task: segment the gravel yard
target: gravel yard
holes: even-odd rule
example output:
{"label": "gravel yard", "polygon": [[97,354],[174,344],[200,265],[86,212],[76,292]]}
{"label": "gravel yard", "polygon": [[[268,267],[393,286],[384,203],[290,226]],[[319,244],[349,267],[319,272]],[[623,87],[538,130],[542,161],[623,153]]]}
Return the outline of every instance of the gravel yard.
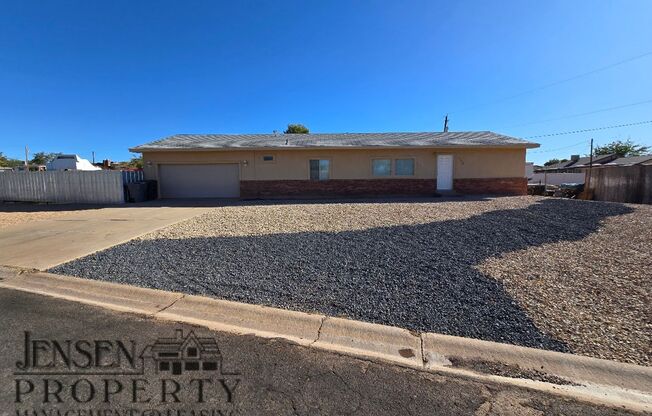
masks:
{"label": "gravel yard", "polygon": [[652,256],[652,207],[531,197],[480,199],[302,203],[292,202],[245,203],[215,208],[209,212],[104,251],[54,268],[52,272],[197,294],[300,310],[313,311],[403,327],[576,353],[647,365],[651,365],[652,326],[650,313]]}
{"label": "gravel yard", "polygon": [[19,224],[36,221],[62,218],[67,216],[72,212],[84,209],[91,209],[87,206],[67,204],[63,205],[51,204],[10,203],[4,203],[0,202],[0,229],[14,225]]}

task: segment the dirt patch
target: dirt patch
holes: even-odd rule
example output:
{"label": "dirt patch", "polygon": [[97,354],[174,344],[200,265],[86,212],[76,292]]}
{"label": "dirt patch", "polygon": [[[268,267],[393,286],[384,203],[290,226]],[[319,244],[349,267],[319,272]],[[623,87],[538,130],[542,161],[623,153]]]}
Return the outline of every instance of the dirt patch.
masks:
{"label": "dirt patch", "polygon": [[19,224],[52,219],[64,218],[74,212],[82,210],[95,209],[98,207],[93,206],[62,204],[45,204],[23,203],[0,203],[0,229]]}

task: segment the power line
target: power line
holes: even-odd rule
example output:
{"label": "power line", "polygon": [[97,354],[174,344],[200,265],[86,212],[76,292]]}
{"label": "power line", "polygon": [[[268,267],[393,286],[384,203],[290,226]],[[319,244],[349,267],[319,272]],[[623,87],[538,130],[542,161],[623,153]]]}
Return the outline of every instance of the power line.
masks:
{"label": "power line", "polygon": [[652,120],[616,125],[584,129],[564,132],[552,133],[534,136],[530,136],[524,137],[528,139],[556,136],[588,132],[602,130],[624,127],[639,125],[645,124],[652,123]]}
{"label": "power line", "polygon": [[604,112],[645,104],[652,103],[652,99],[647,100],[634,103],[617,106],[595,110],[587,112],[575,114],[553,118],[537,121],[530,122],[504,127],[502,128],[511,128],[524,126],[528,125],[544,123],[552,121],[556,121],[561,120],[578,117]]}
{"label": "power line", "polygon": [[565,83],[590,75],[610,69],[648,56],[652,55],[652,51],[648,51],[648,52],[632,57],[586,72],[582,73],[563,79],[549,83],[508,96],[500,98],[450,112],[449,114],[457,113],[474,109],[488,105],[506,101],[526,95],[535,92],[555,86]]}
{"label": "power line", "polygon": [[584,140],[575,144],[558,148],[553,149],[543,150],[532,151],[529,153],[547,153],[576,147],[581,145],[586,146],[589,142],[588,140]]}

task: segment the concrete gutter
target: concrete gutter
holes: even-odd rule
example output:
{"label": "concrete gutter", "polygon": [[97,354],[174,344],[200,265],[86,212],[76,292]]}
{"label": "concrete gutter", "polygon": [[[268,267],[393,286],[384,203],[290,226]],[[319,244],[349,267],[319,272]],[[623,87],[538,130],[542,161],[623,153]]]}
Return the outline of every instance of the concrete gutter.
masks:
{"label": "concrete gutter", "polygon": [[[138,313],[154,318],[196,324],[215,330],[239,334],[249,334],[269,338],[282,338],[305,346],[371,360],[380,360],[419,370],[454,375],[489,383],[496,383],[522,387],[615,407],[623,407],[630,410],[652,412],[652,368],[587,357],[433,333],[416,333],[399,328],[351,320],[177,293],[56,275],[48,273],[0,266],[0,287],[34,293],[98,306],[122,312]],[[573,384],[556,384],[523,378],[513,378],[476,372],[471,369],[451,366],[451,359],[488,362],[523,370],[533,370],[564,379]]]}

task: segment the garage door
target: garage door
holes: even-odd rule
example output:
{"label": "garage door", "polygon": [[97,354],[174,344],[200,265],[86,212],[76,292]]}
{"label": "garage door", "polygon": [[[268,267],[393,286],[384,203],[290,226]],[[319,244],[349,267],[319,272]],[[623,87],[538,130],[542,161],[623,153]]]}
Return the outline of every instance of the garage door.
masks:
{"label": "garage door", "polygon": [[159,166],[158,173],[161,198],[222,198],[239,197],[239,164],[191,164],[187,165],[177,164],[164,164]]}

